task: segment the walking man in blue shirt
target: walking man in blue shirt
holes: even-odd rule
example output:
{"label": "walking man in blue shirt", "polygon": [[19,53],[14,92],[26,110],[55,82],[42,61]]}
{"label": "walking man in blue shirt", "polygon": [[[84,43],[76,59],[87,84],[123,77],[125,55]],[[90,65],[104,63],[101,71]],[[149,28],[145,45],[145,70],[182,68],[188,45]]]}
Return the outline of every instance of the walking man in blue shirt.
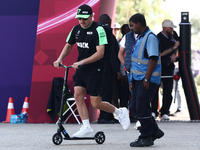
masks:
{"label": "walking man in blue shirt", "polygon": [[159,138],[161,138],[165,133],[159,129],[157,124],[155,120],[152,116],[152,113],[150,103],[153,98],[158,86],[159,86],[161,78],[161,64],[159,50],[159,41],[156,36],[146,25],[146,21],[143,14],[138,13],[134,15],[129,19],[130,26],[133,30],[138,36],[135,44],[132,49],[131,66],[130,75],[131,79],[130,88],[134,88],[136,91],[135,97],[136,103],[136,110],[137,118],[141,124],[140,134],[139,138],[135,142],[131,142],[130,145],[132,147],[141,147],[154,145],[154,141]]}

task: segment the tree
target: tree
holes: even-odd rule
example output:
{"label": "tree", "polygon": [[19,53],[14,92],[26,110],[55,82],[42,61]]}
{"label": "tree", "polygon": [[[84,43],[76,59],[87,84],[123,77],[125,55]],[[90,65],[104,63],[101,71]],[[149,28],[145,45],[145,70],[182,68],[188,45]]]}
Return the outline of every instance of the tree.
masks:
{"label": "tree", "polygon": [[117,3],[117,7],[116,11],[115,22],[117,22],[121,24],[127,24],[129,23],[129,19],[133,14],[137,13],[141,13],[145,15],[146,21],[148,26],[152,29],[159,25],[160,26],[161,26],[161,22],[166,18],[167,15],[167,18],[172,18],[170,12],[163,11],[163,10],[161,7],[161,5],[165,2],[162,0],[118,0]]}
{"label": "tree", "polygon": [[198,15],[196,15],[192,17],[190,21],[191,23],[191,35],[192,33],[191,37],[192,49],[195,50],[200,50],[200,42],[199,44],[200,38],[200,31],[199,33],[200,29],[200,25],[199,27],[200,21],[200,19]]}

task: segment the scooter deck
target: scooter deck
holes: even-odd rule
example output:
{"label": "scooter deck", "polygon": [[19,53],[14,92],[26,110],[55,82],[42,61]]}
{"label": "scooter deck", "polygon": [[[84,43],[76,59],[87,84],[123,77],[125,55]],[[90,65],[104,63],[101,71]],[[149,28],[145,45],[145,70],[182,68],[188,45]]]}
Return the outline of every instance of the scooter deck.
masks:
{"label": "scooter deck", "polygon": [[92,140],[96,138],[94,137],[66,137],[68,138],[64,138],[64,140]]}

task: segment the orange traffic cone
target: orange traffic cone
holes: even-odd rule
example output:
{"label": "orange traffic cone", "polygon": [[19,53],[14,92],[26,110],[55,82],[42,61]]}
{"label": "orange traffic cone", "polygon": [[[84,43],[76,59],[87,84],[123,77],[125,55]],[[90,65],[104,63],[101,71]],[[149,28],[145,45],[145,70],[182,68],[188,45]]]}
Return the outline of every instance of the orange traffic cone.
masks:
{"label": "orange traffic cone", "polygon": [[23,106],[21,112],[22,113],[26,112],[28,115],[29,107],[29,97],[25,97],[25,102],[24,100]]}
{"label": "orange traffic cone", "polygon": [[1,122],[4,123],[10,123],[10,121],[11,115],[15,114],[14,108],[13,99],[12,97],[9,97],[9,102],[8,103],[7,110],[6,121]]}

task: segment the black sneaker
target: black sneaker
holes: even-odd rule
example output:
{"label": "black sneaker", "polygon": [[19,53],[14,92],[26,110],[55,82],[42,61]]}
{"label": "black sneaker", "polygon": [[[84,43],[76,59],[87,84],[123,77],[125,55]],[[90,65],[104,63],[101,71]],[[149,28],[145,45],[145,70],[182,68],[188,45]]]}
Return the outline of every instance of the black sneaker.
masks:
{"label": "black sneaker", "polygon": [[180,113],[181,113],[181,110],[177,109],[175,113],[174,112],[174,116],[175,116]]}
{"label": "black sneaker", "polygon": [[175,113],[168,115],[171,116],[175,117],[182,112],[180,111],[182,110],[177,109]]}
{"label": "black sneaker", "polygon": [[152,140],[155,141],[155,140],[160,138],[164,136],[164,132],[158,128],[151,136]]}
{"label": "black sneaker", "polygon": [[135,141],[136,142],[131,142],[130,145],[132,147],[145,147],[149,146],[154,145],[154,143],[151,137],[143,139],[140,138]]}
{"label": "black sneaker", "polygon": [[180,108],[179,110],[178,108],[175,113],[181,112]]}

